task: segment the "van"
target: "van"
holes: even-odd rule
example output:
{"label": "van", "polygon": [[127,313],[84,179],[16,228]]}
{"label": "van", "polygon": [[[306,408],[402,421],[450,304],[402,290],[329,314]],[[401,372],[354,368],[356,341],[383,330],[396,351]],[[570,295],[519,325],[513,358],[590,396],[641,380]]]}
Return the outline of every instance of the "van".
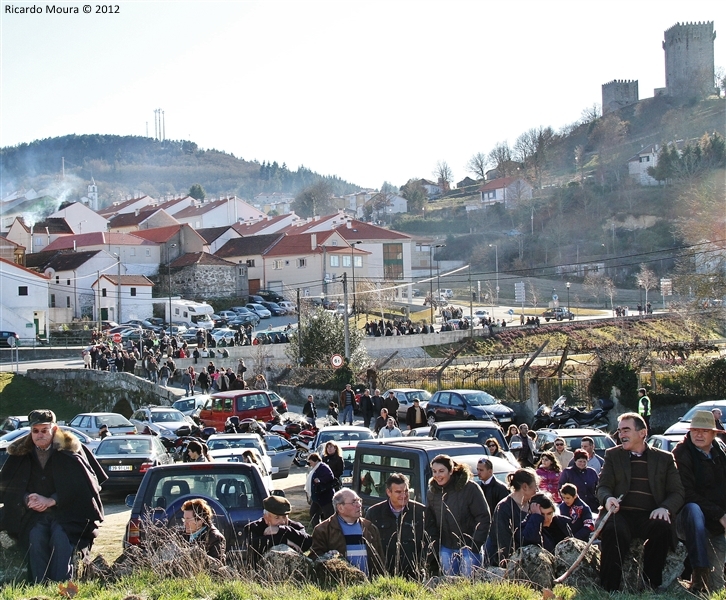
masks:
{"label": "van", "polygon": [[229,417],[236,416],[241,420],[246,419],[252,419],[267,422],[273,419],[273,408],[271,398],[266,390],[231,390],[212,394],[200,411],[199,418],[205,427],[213,427],[219,431],[223,431],[226,421]]}
{"label": "van", "polygon": [[492,461],[495,477],[504,482],[508,473],[517,469],[506,460],[486,455],[487,451],[478,444],[449,442],[427,438],[404,437],[400,438],[376,439],[359,441],[356,447],[351,489],[357,492],[366,508],[387,499],[385,484],[387,478],[394,473],[401,473],[409,478],[411,499],[426,504],[428,484],[431,474],[430,464],[434,457],[440,454],[448,455],[458,462],[467,464],[475,474],[478,460],[485,456]]}
{"label": "van", "polygon": [[449,300],[449,299],[453,298],[453,290],[451,289],[440,289],[442,290],[437,290],[438,295],[443,299]]}

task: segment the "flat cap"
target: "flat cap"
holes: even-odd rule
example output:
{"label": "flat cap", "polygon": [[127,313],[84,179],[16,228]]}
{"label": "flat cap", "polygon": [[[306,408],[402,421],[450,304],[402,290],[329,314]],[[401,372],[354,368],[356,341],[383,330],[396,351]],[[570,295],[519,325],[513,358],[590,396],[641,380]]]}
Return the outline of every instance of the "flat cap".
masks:
{"label": "flat cap", "polygon": [[40,424],[51,423],[56,423],[56,417],[55,413],[51,410],[47,409],[38,409],[34,410],[29,414],[28,419],[29,426]]}
{"label": "flat cap", "polygon": [[291,506],[289,501],[285,498],[278,496],[272,495],[263,500],[263,509],[270,513],[281,516],[288,515],[291,511]]}

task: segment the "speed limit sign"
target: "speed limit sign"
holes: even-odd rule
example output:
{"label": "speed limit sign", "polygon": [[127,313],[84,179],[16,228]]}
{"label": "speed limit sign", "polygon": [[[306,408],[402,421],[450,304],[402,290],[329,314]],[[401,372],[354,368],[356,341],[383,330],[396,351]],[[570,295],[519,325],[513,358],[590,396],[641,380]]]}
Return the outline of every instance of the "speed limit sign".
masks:
{"label": "speed limit sign", "polygon": [[342,356],[338,354],[334,354],[331,358],[331,363],[333,367],[337,369],[343,365],[344,360]]}
{"label": "speed limit sign", "polygon": [[121,334],[119,333],[115,333],[114,335],[113,333],[113,338],[112,338],[114,343],[120,343],[122,339]]}

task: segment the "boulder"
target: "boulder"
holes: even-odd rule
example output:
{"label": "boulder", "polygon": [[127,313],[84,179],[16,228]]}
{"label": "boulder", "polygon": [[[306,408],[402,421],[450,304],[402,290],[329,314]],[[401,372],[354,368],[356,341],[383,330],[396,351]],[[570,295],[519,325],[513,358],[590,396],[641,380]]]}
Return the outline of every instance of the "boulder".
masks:
{"label": "boulder", "polygon": [[[644,546],[643,540],[636,539],[631,542],[629,554],[624,560],[623,564],[622,591],[638,592],[643,590],[643,581],[642,577],[643,569],[642,563]],[[677,579],[684,569],[684,562],[687,556],[687,551],[683,543],[678,542],[675,550],[670,550],[667,556],[665,565],[663,571],[663,579],[661,587],[665,589],[672,585]]]}
{"label": "boulder", "polygon": [[323,588],[332,588],[338,586],[348,586],[363,583],[367,580],[367,576],[359,569],[353,566],[340,556],[338,552],[333,550],[317,558],[314,562],[313,567],[316,583]]}
{"label": "boulder", "polygon": [[5,532],[0,532],[0,583],[23,582],[27,580],[28,576],[28,570],[25,558],[25,554],[14,540]]}
{"label": "boulder", "polygon": [[549,588],[553,587],[554,575],[555,557],[549,552],[542,547],[530,545],[520,548],[515,551],[507,562],[506,574],[506,578],[512,580],[518,580],[530,582],[535,585],[542,588]]}
{"label": "boulder", "polygon": [[313,568],[313,561],[286,545],[277,545],[270,549],[262,558],[258,566],[259,569],[258,574],[263,576],[268,581],[278,583],[282,583],[291,580],[297,581],[309,579]]}
{"label": "boulder", "polygon": [[[588,548],[585,556],[573,573],[568,576],[564,583],[578,589],[599,585],[600,550],[598,545],[593,545]],[[568,538],[557,544],[555,548],[555,564],[554,568],[556,577],[561,577],[578,558],[586,546],[586,542],[573,538]]]}

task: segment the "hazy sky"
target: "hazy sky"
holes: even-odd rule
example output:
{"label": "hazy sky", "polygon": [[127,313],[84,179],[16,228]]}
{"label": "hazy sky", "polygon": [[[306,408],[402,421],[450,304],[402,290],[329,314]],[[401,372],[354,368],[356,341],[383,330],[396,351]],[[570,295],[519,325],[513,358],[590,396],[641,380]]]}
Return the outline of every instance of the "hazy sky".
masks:
{"label": "hazy sky", "polygon": [[[386,180],[400,186],[413,176],[430,178],[438,160],[447,160],[457,181],[467,175],[466,162],[476,152],[488,152],[499,140],[513,142],[522,131],[544,124],[557,129],[578,119],[583,109],[601,101],[601,85],[614,79],[639,79],[640,98],[652,97],[654,88],[665,85],[663,31],[678,22],[712,20],[726,28],[722,2],[697,0],[522,1],[286,0],[210,2],[155,1],[119,2],[117,14],[84,13],[80,2],[56,3],[59,7],[77,7],[80,14],[45,14],[46,3],[2,2],[2,60],[0,146],[56,136],[93,133],[133,135],[154,135],[154,108],[164,109],[168,139],[191,139],[202,147],[223,150],[242,158],[283,162],[293,169],[301,164],[323,174],[333,174],[360,185],[378,188]],[[715,40],[716,66],[726,67],[726,29]],[[44,14],[10,14],[5,6],[42,8]]]}

